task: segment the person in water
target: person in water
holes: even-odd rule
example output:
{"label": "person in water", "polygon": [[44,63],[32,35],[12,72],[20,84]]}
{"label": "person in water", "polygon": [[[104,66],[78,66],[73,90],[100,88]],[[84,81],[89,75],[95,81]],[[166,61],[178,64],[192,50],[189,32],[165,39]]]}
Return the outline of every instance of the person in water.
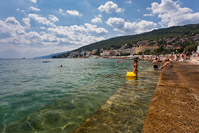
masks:
{"label": "person in water", "polygon": [[138,72],[138,59],[136,58],[133,63],[134,71],[133,71],[137,76]]}
{"label": "person in water", "polygon": [[156,71],[159,67],[160,65],[160,64],[158,60],[158,58],[154,58],[156,59],[153,61],[153,66]]}

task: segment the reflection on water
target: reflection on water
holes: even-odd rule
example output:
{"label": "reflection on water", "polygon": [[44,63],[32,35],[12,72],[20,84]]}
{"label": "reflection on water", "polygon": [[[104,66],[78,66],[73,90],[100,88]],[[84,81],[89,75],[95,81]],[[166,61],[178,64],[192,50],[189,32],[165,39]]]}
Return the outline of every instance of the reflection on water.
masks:
{"label": "reflection on water", "polygon": [[[1,66],[0,71],[2,80],[0,82],[1,87],[0,96],[0,132],[40,132],[44,133],[53,132],[70,132],[79,126],[86,118],[93,119],[92,123],[90,123],[91,129],[95,129],[100,131],[106,127],[107,131],[140,131],[158,79],[159,72],[154,72],[150,62],[140,62],[139,71],[139,77],[136,79],[126,79],[125,75],[127,71],[131,71],[132,67],[132,61],[126,61],[118,64],[116,60],[90,60],[86,59],[78,60],[73,60],[53,60],[49,63],[41,63],[41,60],[28,60],[8,62],[6,61],[0,63]],[[93,114],[101,114],[93,120],[94,117],[89,117]],[[60,63],[64,66],[62,68],[58,67]],[[86,125],[84,130],[87,130]],[[97,113],[94,112],[98,109]]]}
{"label": "reflection on water", "polygon": [[126,77],[126,80],[131,81],[135,81],[137,78],[137,76],[133,76],[131,77]]}

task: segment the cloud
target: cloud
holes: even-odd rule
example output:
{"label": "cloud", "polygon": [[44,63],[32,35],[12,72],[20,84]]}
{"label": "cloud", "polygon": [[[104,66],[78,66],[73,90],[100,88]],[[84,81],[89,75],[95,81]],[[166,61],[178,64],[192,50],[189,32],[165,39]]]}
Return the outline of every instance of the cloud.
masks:
{"label": "cloud", "polygon": [[90,23],[86,23],[84,24],[86,28],[86,32],[89,32],[100,35],[104,35],[108,33],[108,31],[107,30],[103,28],[99,28],[95,25],[89,24]]}
{"label": "cloud", "polygon": [[41,10],[35,7],[31,6],[29,9],[33,11],[39,11]]}
{"label": "cloud", "polygon": [[108,33],[109,32],[105,29],[100,27],[95,26],[97,25],[88,24],[90,23],[86,23],[83,25],[79,25],[81,26],[76,25],[68,26],[70,27],[66,26],[65,27],[63,26],[58,26],[53,28],[49,28],[47,29],[53,33],[55,33],[62,36],[66,36],[70,38],[70,34],[72,36],[77,36],[77,34],[82,34],[91,35],[91,33],[93,34],[100,35],[104,35]]}
{"label": "cloud", "polygon": [[118,18],[114,17],[113,19],[112,17],[108,19],[106,23],[114,29],[112,30],[123,32],[121,33],[134,34],[150,31],[156,28],[157,24],[151,21],[142,20],[138,22],[127,22],[123,19],[122,18]]}
{"label": "cloud", "polygon": [[37,57],[47,55],[54,53],[64,52],[72,50],[76,48],[76,46],[70,45],[67,46],[63,45],[44,45],[39,47],[33,46],[27,45],[29,46],[23,45],[25,46],[20,46],[20,47],[15,45],[9,44],[3,45],[5,44],[1,45],[0,54],[0,58],[20,58],[24,57],[29,58]]}
{"label": "cloud", "polygon": [[131,0],[127,0],[123,3],[130,4],[133,2]]}
{"label": "cloud", "polygon": [[192,24],[198,23],[199,21],[199,12],[194,13],[192,9],[185,7],[181,7],[181,6],[178,1],[174,2],[173,0],[161,0],[161,3],[154,2],[152,3],[150,8],[147,8],[147,10],[151,10],[151,11],[153,15],[157,15],[161,20],[160,24],[161,24],[162,27],[167,27],[179,25]]}
{"label": "cloud", "polygon": [[58,12],[62,15],[66,15],[65,14],[64,10],[60,8]]}
{"label": "cloud", "polygon": [[[105,29],[88,23],[83,24],[85,25],[60,26],[56,26],[54,23],[53,25],[46,19],[38,15],[33,14],[29,14],[29,18],[24,18],[22,19],[25,26],[22,26],[19,21],[18,21],[13,17],[9,17],[4,20],[0,20],[0,34],[3,35],[7,35],[3,37],[5,38],[0,38],[0,43],[3,44],[10,44],[15,45],[20,47],[28,44],[31,46],[37,45],[41,46],[46,45],[64,45],[68,46],[69,45],[73,45],[73,48],[75,48],[105,39],[105,38],[101,36],[106,34],[109,32]],[[31,30],[31,31],[26,28],[30,28],[30,19],[33,19],[40,23],[41,23],[47,26],[45,27],[40,27],[41,30],[39,32]],[[54,15],[49,16],[56,20]]]}
{"label": "cloud", "polygon": [[67,10],[66,13],[73,16],[81,16],[83,15],[78,12],[79,11],[73,10]]}
{"label": "cloud", "polygon": [[154,14],[144,14],[144,16],[154,16]]}
{"label": "cloud", "polygon": [[60,7],[58,12],[62,15],[64,15],[68,14],[72,16],[79,16],[79,17],[83,15],[78,12],[79,11],[73,10],[67,10],[65,11],[62,9]]}
{"label": "cloud", "polygon": [[5,21],[0,20],[0,33],[4,33],[7,34],[12,37],[18,35],[24,34],[25,32],[25,28],[22,26],[21,25],[14,17],[9,17],[5,19]]}
{"label": "cloud", "polygon": [[91,22],[94,23],[101,23],[102,22],[101,18],[101,14],[100,16],[94,16],[96,17],[92,19]]}
{"label": "cloud", "polygon": [[[100,28],[98,28],[94,26],[87,24],[83,25],[79,25],[81,26],[76,25],[70,26],[60,26],[49,28],[48,27],[48,31],[57,37],[57,41],[60,43],[67,43],[72,44],[77,46],[81,46],[85,45],[102,40],[104,40],[104,37],[96,37],[89,33],[103,34],[101,33],[105,32],[107,32],[106,31]],[[43,39],[47,37],[46,36],[42,36]]]}
{"label": "cloud", "polygon": [[19,12],[25,13],[25,10],[20,10],[22,9],[18,8],[15,10]]}
{"label": "cloud", "polygon": [[111,1],[109,1],[104,4],[106,5],[99,5],[101,6],[97,9],[101,12],[106,11],[104,12],[111,14],[109,13],[118,12],[116,13],[122,12],[125,10],[121,8],[118,8],[118,5]]}
{"label": "cloud", "polygon": [[24,18],[22,19],[24,23],[27,27],[28,27],[32,26],[30,24],[30,18]]}
{"label": "cloud", "polygon": [[30,2],[37,3],[37,0],[30,0]]}
{"label": "cloud", "polygon": [[60,20],[55,16],[53,15],[49,15],[49,19],[53,22],[55,23],[56,22]]}
{"label": "cloud", "polygon": [[46,25],[54,26],[54,24],[50,21],[45,18],[40,16],[41,15],[33,14],[29,14],[28,16],[29,18],[34,20],[41,24]]}

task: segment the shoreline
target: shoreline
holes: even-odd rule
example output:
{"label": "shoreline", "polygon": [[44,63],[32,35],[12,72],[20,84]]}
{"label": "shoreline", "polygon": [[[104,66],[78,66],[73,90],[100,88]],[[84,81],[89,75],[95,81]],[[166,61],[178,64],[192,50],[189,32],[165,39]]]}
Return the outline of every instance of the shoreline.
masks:
{"label": "shoreline", "polygon": [[175,62],[173,67],[168,67],[163,70],[160,76],[159,81],[152,100],[142,131],[143,133],[156,132],[199,132],[199,118],[198,120],[199,112],[199,89],[198,85],[199,75],[199,65],[191,63],[183,63]]}

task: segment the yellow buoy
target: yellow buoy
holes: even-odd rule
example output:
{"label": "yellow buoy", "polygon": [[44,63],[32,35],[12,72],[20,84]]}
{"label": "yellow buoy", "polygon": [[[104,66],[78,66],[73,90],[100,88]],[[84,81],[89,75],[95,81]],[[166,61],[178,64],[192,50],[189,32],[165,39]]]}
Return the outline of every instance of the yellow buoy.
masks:
{"label": "yellow buoy", "polygon": [[126,76],[129,77],[133,77],[137,75],[133,72],[127,72]]}
{"label": "yellow buoy", "polygon": [[134,81],[138,78],[135,76],[130,76],[132,77],[128,76],[127,75],[126,80]]}

